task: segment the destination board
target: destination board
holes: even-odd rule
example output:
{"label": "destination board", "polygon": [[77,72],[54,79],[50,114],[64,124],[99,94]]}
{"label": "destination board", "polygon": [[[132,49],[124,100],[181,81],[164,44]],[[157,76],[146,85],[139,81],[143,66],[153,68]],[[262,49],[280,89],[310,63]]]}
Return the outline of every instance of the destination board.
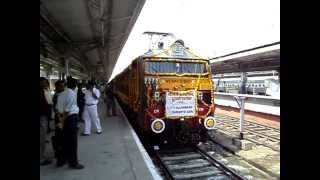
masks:
{"label": "destination board", "polygon": [[195,94],[197,94],[193,91],[183,92],[175,91],[177,92],[167,92],[166,95],[166,116],[169,117],[177,117],[194,116],[196,112],[195,111]]}

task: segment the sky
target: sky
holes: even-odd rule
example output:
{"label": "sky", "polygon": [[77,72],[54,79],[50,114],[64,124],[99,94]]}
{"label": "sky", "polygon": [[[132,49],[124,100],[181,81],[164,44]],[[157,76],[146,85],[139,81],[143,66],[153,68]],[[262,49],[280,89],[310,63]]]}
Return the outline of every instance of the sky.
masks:
{"label": "sky", "polygon": [[147,51],[149,46],[149,41],[148,37],[141,34],[146,31],[151,31],[173,33],[176,39],[182,39],[187,47],[189,47],[193,52],[201,57],[210,58],[267,44],[280,41],[280,0],[146,0],[145,4],[137,20],[121,53],[111,76],[110,80],[125,69],[134,59]]}

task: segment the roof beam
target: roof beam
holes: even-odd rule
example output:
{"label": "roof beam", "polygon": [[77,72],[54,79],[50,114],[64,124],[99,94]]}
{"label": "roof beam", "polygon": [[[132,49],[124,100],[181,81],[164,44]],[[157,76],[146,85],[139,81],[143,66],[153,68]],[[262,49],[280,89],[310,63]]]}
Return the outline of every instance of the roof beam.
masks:
{"label": "roof beam", "polygon": [[67,42],[71,42],[71,40],[65,32],[63,32],[58,24],[43,5],[40,4],[40,21],[42,17],[44,19],[46,23],[48,23],[51,28],[58,34]]}
{"label": "roof beam", "polygon": [[[103,24],[104,18],[104,11],[103,4],[102,0],[88,0],[86,11],[88,17],[90,21],[90,25],[92,33],[97,37],[101,37],[101,41],[99,40],[96,41],[98,42],[94,45],[90,47],[91,46],[87,46],[84,51],[86,52],[90,51],[94,49],[97,49],[99,58],[102,63],[104,64],[103,60],[105,56],[104,51],[100,50],[99,47],[103,47],[105,45],[104,30],[104,22]],[[97,19],[92,15],[91,10],[98,11],[100,11],[100,15]],[[95,27],[96,24],[98,24],[98,27]],[[95,28],[99,28],[100,29],[99,31]]]}
{"label": "roof beam", "polygon": [[[109,25],[111,23],[117,23],[123,21],[129,21],[131,18],[131,16],[120,17],[116,18],[110,18],[109,15],[107,15],[103,14],[102,17],[94,18],[92,19],[94,23],[99,24]],[[110,19],[110,21],[107,20]]]}
{"label": "roof beam", "polygon": [[[101,48],[99,48],[98,52],[103,66],[104,76],[109,74],[108,69],[110,59],[109,56],[109,48],[105,48],[110,46],[110,39],[108,38],[103,38],[106,37],[110,37],[110,34],[112,26],[111,19],[113,12],[113,1],[111,0],[112,1],[108,1],[107,8],[107,17],[106,19],[104,18],[105,14],[105,9],[103,8],[100,9],[101,24],[101,30],[100,34],[102,39],[102,44]],[[103,6],[103,0],[100,1],[100,6]],[[105,29],[105,25],[107,26],[106,27]],[[106,21],[107,25],[106,24],[105,23]]]}
{"label": "roof beam", "polygon": [[[120,45],[120,51],[123,48],[126,42],[133,27],[144,5],[146,0],[137,0],[136,3],[136,5],[131,16],[128,24],[126,28],[125,35]],[[114,64],[116,64],[120,53],[119,53],[115,56],[115,60]],[[108,77],[110,77],[112,72],[109,72]]]}
{"label": "roof beam", "polygon": [[125,21],[123,20],[127,21],[131,19],[131,16],[125,16],[125,17],[111,18],[111,23],[115,23],[121,21]]}
{"label": "roof beam", "polygon": [[81,40],[79,41],[73,41],[71,44],[75,46],[80,46],[94,44],[98,43],[98,41],[96,40]]}
{"label": "roof beam", "polygon": [[[81,42],[72,42],[71,38],[70,38],[60,29],[58,24],[55,21],[50,15],[44,6],[40,8],[40,29],[41,31],[45,31],[44,34],[49,34],[54,45],[55,49],[57,49],[59,53],[60,54],[56,54],[57,58],[62,58],[66,59],[72,56],[76,58],[80,63],[86,71],[91,70],[92,68],[88,60],[79,47],[80,44],[81,46]],[[53,34],[53,32],[56,33],[56,35]],[[56,38],[54,37],[59,37],[61,38]],[[52,32],[48,32],[48,31],[52,31]]]}
{"label": "roof beam", "polygon": [[71,44],[74,46],[76,46],[80,48],[81,50],[81,52],[85,53],[87,52],[98,48],[101,47],[101,43],[99,41],[95,40],[84,40],[82,41],[76,41]]}

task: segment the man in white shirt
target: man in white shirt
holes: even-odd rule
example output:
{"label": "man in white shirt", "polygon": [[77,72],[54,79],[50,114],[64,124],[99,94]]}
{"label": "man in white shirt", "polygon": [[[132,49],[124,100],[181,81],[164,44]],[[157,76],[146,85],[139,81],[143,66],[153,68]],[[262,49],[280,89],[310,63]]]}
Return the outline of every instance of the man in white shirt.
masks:
{"label": "man in white shirt", "polygon": [[83,118],[85,122],[85,129],[83,134],[82,135],[86,136],[90,135],[91,131],[91,122],[93,122],[95,124],[96,128],[96,132],[97,134],[101,134],[102,132],[102,130],[99,117],[97,110],[97,105],[99,101],[100,93],[100,91],[96,88],[94,86],[94,82],[90,81],[88,84],[86,89],[84,93],[85,95],[85,105],[83,113]]}
{"label": "man in white shirt", "polygon": [[[69,77],[67,80],[67,87],[69,87],[59,94],[57,102],[57,108],[59,115],[59,119],[62,121],[57,126],[63,129],[63,136],[64,140],[63,145],[63,150],[65,159],[68,163],[70,168],[77,169],[82,169],[85,167],[78,163],[77,150],[78,133],[78,128],[77,126],[79,109],[77,105],[77,96],[76,89],[77,83],[75,79]],[[64,165],[64,163],[61,163],[57,166],[59,167]]]}

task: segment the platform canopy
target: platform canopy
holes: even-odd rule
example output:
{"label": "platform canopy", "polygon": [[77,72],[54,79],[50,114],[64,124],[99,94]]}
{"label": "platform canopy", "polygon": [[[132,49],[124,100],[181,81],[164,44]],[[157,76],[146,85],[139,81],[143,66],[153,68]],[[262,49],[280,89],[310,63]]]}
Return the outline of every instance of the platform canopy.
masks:
{"label": "platform canopy", "polygon": [[72,72],[76,71],[80,74],[84,74],[91,75],[97,79],[108,79],[110,76],[122,49],[143,7],[145,0],[40,0],[40,57],[41,63],[56,66],[64,67],[66,60]]}
{"label": "platform canopy", "polygon": [[213,58],[210,59],[210,62],[213,74],[233,73],[240,72],[264,71],[269,71],[273,70],[280,71],[280,41],[275,43],[269,44],[262,46],[229,54]]}

